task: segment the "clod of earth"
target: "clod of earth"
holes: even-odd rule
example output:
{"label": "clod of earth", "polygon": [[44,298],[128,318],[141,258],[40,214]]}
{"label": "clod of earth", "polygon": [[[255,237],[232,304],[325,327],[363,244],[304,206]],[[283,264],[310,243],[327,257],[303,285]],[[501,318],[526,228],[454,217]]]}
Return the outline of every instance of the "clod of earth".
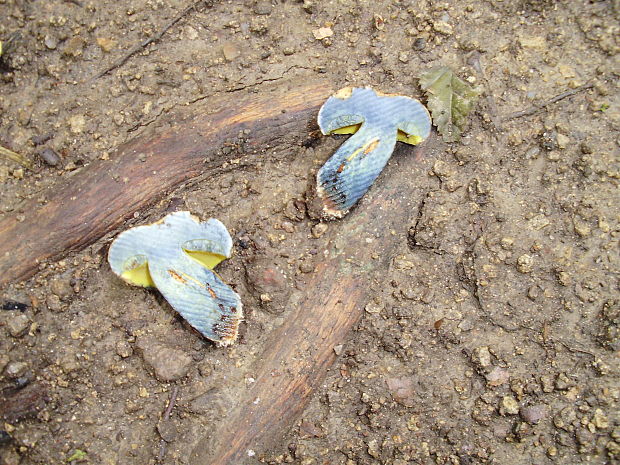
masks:
{"label": "clod of earth", "polygon": [[231,256],[232,239],[225,226],[214,218],[202,223],[187,211],[171,213],[157,223],[132,228],[120,234],[111,245],[108,256],[108,260],[113,271],[130,284],[146,287],[156,287],[176,311],[180,314],[196,329],[207,338],[223,346],[233,343],[237,337],[239,324],[243,317],[240,297],[213,272],[213,268],[223,260]]}
{"label": "clod of earth", "polygon": [[391,156],[397,140],[416,146],[430,135],[431,121],[429,113],[421,103],[411,97],[380,94],[369,88],[344,88],[329,98],[319,111],[318,124],[323,134],[353,134],[320,169],[317,175],[317,192],[322,201],[323,215],[327,218],[342,218],[366,192],[381,172]]}

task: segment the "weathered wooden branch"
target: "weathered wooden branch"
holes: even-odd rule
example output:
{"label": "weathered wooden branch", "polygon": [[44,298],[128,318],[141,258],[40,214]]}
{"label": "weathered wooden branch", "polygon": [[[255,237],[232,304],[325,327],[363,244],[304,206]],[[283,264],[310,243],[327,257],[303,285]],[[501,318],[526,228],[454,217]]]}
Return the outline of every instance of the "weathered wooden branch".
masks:
{"label": "weathered wooden branch", "polygon": [[365,304],[371,297],[373,283],[384,284],[383,276],[398,244],[405,241],[408,228],[417,212],[419,198],[413,193],[408,179],[416,161],[412,148],[403,145],[400,150],[410,153],[397,157],[400,165],[388,167],[360,204],[344,220],[332,223],[328,246],[329,254],[318,266],[311,280],[307,283],[305,296],[286,318],[285,322],[269,336],[264,353],[258,357],[255,367],[250,371],[256,380],[236,408],[225,417],[215,431],[209,432],[194,450],[190,462],[197,465],[241,465],[255,463],[258,455],[270,447],[276,445],[299,417],[335,359],[334,347],[344,342],[350,330],[362,315]]}
{"label": "weathered wooden branch", "polygon": [[268,88],[262,85],[260,94],[249,91],[227,94],[216,99],[206,99],[191,106],[191,116],[183,117],[178,111],[171,117],[168,126],[149,129],[142,135],[118,148],[109,161],[97,160],[57,187],[48,196],[49,201],[42,207],[34,199],[20,208],[26,218],[20,222],[16,213],[0,219],[0,287],[12,281],[25,279],[33,275],[41,262],[60,258],[70,252],[85,247],[119,226],[136,212],[160,199],[169,191],[184,182],[222,166],[225,161],[241,156],[233,150],[227,156],[221,149],[228,145],[235,145],[240,130],[247,130],[245,152],[259,151],[282,143],[283,138],[295,144],[307,137],[309,123],[315,120],[318,109],[331,92],[330,86],[321,80],[306,81],[279,82],[277,87]]}

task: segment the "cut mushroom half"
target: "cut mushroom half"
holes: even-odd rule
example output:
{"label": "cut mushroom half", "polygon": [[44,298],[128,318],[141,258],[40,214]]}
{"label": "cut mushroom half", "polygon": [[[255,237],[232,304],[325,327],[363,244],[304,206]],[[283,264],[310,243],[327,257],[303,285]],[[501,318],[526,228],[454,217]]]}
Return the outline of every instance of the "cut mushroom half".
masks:
{"label": "cut mushroom half", "polygon": [[323,217],[328,218],[343,218],[366,192],[381,172],[391,156],[397,140],[410,144],[417,145],[429,137],[431,126],[431,119],[428,111],[418,100],[404,96],[380,94],[369,88],[352,88],[348,87],[338,91],[326,101],[319,111],[318,124],[323,134],[353,134],[322,167],[317,174],[317,192],[323,203]]}
{"label": "cut mushroom half", "polygon": [[113,241],[108,254],[108,260],[113,272],[130,284],[157,288],[174,309],[193,327],[207,338],[223,346],[233,343],[237,338],[239,324],[243,318],[242,305],[239,295],[223,282],[213,270],[221,261],[231,256],[232,239],[225,226],[217,218],[201,222],[187,211],[170,213],[158,223],[135,227],[123,232]]}

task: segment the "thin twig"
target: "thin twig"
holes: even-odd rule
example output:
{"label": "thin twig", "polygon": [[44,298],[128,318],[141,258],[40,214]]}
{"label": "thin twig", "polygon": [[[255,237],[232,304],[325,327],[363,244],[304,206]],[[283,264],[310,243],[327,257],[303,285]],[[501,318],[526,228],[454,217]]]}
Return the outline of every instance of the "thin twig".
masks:
{"label": "thin twig", "polygon": [[556,339],[557,340],[552,340],[552,342],[557,342],[559,343],[572,353],[580,353],[588,355],[596,359],[596,355],[589,351],[580,348],[572,347],[562,340]]}
{"label": "thin twig", "polygon": [[26,158],[22,155],[15,152],[4,147],[0,146],[0,155],[8,159],[18,163],[27,168],[31,170],[33,169],[32,163]]}
{"label": "thin twig", "polygon": [[508,114],[502,117],[502,121],[508,121],[513,119],[532,115],[544,108],[557,102],[563,99],[594,87],[594,84],[590,83],[578,87],[574,89],[569,90],[557,95],[550,99],[534,106],[528,109],[523,110]]}
{"label": "thin twig", "polygon": [[[178,386],[174,386],[172,391],[170,397],[167,407],[164,412],[162,419],[165,421],[169,420],[172,411],[175,405],[179,390]],[[160,441],[160,446],[158,455],[157,460],[158,463],[162,463],[166,452],[166,441],[162,438]]]}
{"label": "thin twig", "polygon": [[179,389],[178,386],[174,386],[173,390],[172,391],[168,405],[164,413],[163,418],[164,420],[168,420],[173,409],[175,405],[178,394]]}
{"label": "thin twig", "polygon": [[197,7],[197,6],[205,0],[198,0],[187,7],[176,16],[162,29],[142,42],[133,47],[122,57],[109,66],[92,77],[91,80],[95,80],[103,76],[113,70],[121,66],[135,54],[145,48],[150,44],[159,41],[164,34],[173,26],[186,15]]}

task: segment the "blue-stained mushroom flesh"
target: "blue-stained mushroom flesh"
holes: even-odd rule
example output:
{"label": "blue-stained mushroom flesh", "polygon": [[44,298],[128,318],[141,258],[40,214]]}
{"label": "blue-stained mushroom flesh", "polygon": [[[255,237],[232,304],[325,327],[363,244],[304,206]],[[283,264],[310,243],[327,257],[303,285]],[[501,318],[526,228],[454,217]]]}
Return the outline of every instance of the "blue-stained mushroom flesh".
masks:
{"label": "blue-stained mushroom flesh", "polygon": [[215,218],[201,223],[188,212],[177,212],[169,215],[157,223],[133,228],[121,233],[111,245],[108,256],[109,263],[113,271],[131,284],[156,287],[175,310],[203,335],[221,345],[228,345],[236,340],[239,324],[243,317],[241,300],[238,294],[220,279],[218,275],[210,269],[222,260],[231,256],[232,239],[225,226]]}
{"label": "blue-stained mushroom flesh", "polygon": [[414,144],[420,143],[430,135],[431,120],[427,109],[417,100],[404,96],[381,95],[369,88],[345,88],[329,98],[319,112],[318,123],[322,132],[327,135],[345,127],[351,128],[348,132],[355,132],[334,154],[317,173],[317,192],[323,203],[323,213],[325,217],[343,217],[358,201],[366,192],[381,172],[391,156],[400,133],[401,140]]}

